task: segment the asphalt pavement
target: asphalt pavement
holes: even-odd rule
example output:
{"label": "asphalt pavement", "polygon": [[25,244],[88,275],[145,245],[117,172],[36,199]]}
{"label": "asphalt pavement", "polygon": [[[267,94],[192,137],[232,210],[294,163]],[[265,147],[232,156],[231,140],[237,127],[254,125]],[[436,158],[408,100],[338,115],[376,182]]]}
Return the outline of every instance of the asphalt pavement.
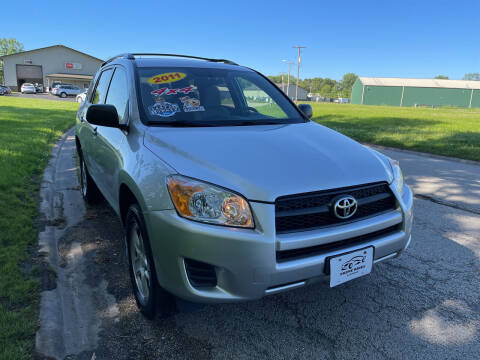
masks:
{"label": "asphalt pavement", "polygon": [[12,93],[12,94],[8,96],[16,97],[31,98],[38,99],[53,100],[62,101],[66,101],[75,102],[75,96],[65,97],[67,98],[62,98],[58,96],[53,95],[49,93],[42,93],[30,94]]}
{"label": "asphalt pavement", "polygon": [[[478,359],[480,352],[480,214],[480,165],[391,150],[379,150],[400,161],[407,181],[416,192],[413,243],[401,257],[375,265],[372,274],[330,289],[327,282],[245,303],[209,305],[188,309],[170,316],[148,321],[138,313],[131,290],[120,222],[106,203],[84,208],[79,196],[78,183],[75,168],[73,135],[69,133],[58,144],[46,172],[42,195],[46,226],[41,236],[43,247],[58,274],[59,283],[56,289],[44,291],[42,295],[41,326],[37,338],[37,358],[100,359],[251,359]],[[67,299],[63,302],[52,303],[56,298]],[[54,313],[68,314],[62,318]]]}

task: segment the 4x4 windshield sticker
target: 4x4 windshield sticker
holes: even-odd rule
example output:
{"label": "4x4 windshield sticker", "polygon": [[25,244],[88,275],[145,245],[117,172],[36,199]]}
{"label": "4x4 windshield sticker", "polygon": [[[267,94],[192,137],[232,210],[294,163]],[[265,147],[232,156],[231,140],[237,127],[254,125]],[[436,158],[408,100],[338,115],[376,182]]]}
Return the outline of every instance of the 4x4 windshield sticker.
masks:
{"label": "4x4 windshield sticker", "polygon": [[198,99],[194,98],[190,98],[189,96],[185,96],[180,99],[181,100],[183,104],[183,108],[184,112],[186,112],[205,111],[204,107],[200,105],[200,101]]}
{"label": "4x4 windshield sticker", "polygon": [[156,75],[152,77],[148,80],[148,83],[153,84],[160,84],[169,83],[177,81],[184,79],[187,75],[185,73],[177,72],[168,72],[170,73],[165,73]]}
{"label": "4x4 windshield sticker", "polygon": [[194,87],[193,86],[189,86],[184,88],[171,89],[167,88],[167,87],[155,90],[154,90],[150,93],[155,96],[168,95],[175,95],[179,93],[188,94],[192,92],[193,92]]}
{"label": "4x4 windshield sticker", "polygon": [[178,105],[173,103],[166,102],[165,99],[161,98],[157,98],[155,104],[149,107],[149,110],[152,115],[155,115],[163,117],[168,117],[172,116],[176,113],[181,111]]}

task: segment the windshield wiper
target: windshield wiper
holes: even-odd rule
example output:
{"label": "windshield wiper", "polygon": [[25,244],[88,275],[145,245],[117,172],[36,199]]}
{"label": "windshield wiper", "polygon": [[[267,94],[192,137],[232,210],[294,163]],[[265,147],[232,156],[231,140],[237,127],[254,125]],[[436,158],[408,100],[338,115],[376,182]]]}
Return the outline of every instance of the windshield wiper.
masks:
{"label": "windshield wiper", "polygon": [[283,124],[283,123],[276,121],[254,120],[248,120],[246,121],[242,121],[233,123],[232,126],[241,126],[260,125],[278,125]]}
{"label": "windshield wiper", "polygon": [[222,126],[224,125],[215,124],[213,123],[203,122],[187,121],[180,120],[176,121],[158,122],[152,122],[149,124],[154,125],[161,126],[180,127],[207,127]]}
{"label": "windshield wiper", "polygon": [[204,122],[203,122],[179,120],[177,121],[155,122],[151,122],[150,125],[160,126],[179,127],[216,127],[239,126],[243,126],[266,125],[282,125],[282,122],[274,121],[257,120],[231,121]]}

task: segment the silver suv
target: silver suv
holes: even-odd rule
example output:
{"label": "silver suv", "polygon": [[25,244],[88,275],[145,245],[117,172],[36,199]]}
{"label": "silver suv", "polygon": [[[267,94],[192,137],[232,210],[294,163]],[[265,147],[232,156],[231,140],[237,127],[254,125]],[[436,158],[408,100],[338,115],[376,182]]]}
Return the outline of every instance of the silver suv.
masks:
{"label": "silver suv", "polygon": [[223,60],[171,55],[125,54],[108,60],[101,66],[78,112],[76,124],[76,143],[80,162],[82,194],[89,203],[98,200],[101,193],[122,220],[133,288],[139,308],[148,317],[154,316],[156,310],[165,309],[173,295],[195,302],[224,302],[248,300],[304,286],[323,279],[329,280],[332,287],[369,273],[376,263],[399,255],[410,244],[412,221],[412,191],[405,185],[398,162],[364,146],[343,135],[309,120],[313,112],[309,104],[294,105],[270,80],[254,70]]}
{"label": "silver suv", "polygon": [[64,84],[60,84],[58,85],[52,89],[52,94],[60,97],[65,98],[68,96],[75,96],[83,92],[83,90],[78,87],[73,85]]}

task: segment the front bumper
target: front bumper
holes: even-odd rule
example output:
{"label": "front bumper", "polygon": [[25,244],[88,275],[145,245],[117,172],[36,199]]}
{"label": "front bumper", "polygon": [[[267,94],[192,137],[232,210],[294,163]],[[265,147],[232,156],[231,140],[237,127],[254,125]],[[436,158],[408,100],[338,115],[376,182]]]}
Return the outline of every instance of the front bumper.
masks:
{"label": "front bumper", "polygon": [[[277,235],[275,231],[275,208],[273,204],[251,202],[257,226],[255,230],[223,227],[199,223],[179,217],[175,210],[153,211],[145,214],[158,280],[162,287],[181,298],[199,302],[224,302],[257,299],[269,294],[287,290],[328,278],[325,269],[326,257],[374,245],[374,263],[399,255],[410,244],[413,213],[413,198],[411,190],[406,185],[401,199],[392,187],[392,191],[398,196],[398,210],[348,224],[324,229]],[[394,227],[395,231],[370,238],[363,242],[344,246],[309,256],[281,262],[277,260],[277,252],[290,249],[303,248],[338,241],[376,232]],[[217,278],[217,286],[208,288],[193,287],[189,280],[185,267],[184,259],[191,259],[214,265]]]}

